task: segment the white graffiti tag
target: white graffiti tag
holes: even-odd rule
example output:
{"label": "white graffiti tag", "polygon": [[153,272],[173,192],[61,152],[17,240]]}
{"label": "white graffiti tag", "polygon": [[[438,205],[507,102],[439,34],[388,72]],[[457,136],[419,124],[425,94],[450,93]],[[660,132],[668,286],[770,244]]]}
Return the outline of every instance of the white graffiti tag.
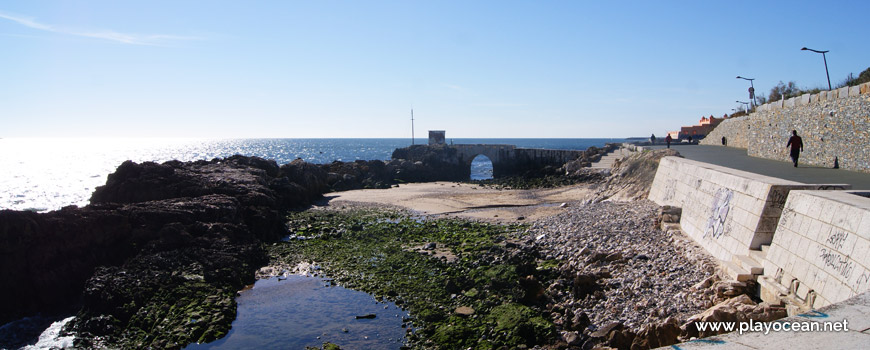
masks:
{"label": "white graffiti tag", "polygon": [[719,189],[716,193],[713,199],[711,214],[705,229],[703,237],[711,236],[713,238],[717,239],[722,236],[725,230],[725,224],[730,208],[730,202],[733,196],[733,191],[726,189]]}

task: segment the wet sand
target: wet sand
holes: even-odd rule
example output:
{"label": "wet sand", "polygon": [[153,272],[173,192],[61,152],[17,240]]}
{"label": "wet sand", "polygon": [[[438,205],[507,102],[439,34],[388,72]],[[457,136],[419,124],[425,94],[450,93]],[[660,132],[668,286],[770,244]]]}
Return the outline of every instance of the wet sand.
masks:
{"label": "wet sand", "polygon": [[389,189],[373,189],[348,191],[326,194],[327,206],[340,206],[346,203],[362,203],[400,207],[415,211],[422,215],[437,216],[453,216],[504,222],[523,220],[533,220],[558,214],[562,211],[561,204],[585,200],[591,192],[586,185],[579,185],[547,189],[517,190],[492,189],[473,184],[449,182],[403,184]]}

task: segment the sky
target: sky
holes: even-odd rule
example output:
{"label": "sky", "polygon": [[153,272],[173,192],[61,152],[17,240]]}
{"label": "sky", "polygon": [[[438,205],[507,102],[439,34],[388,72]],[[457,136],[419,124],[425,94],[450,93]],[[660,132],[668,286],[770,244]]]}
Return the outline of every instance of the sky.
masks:
{"label": "sky", "polygon": [[93,1],[0,1],[0,138],[28,137],[411,138],[410,109],[414,110],[415,137],[426,138],[426,130],[447,130],[447,138],[583,138],[649,136],[697,123],[702,116],[721,116],[748,100],[749,82],[735,76],[751,77],[759,95],[765,95],[780,81],[794,81],[802,88],[827,87],[822,55],[799,49],[830,50],[826,57],[833,86],[870,67],[870,47],[865,30],[870,1],[415,1]]}

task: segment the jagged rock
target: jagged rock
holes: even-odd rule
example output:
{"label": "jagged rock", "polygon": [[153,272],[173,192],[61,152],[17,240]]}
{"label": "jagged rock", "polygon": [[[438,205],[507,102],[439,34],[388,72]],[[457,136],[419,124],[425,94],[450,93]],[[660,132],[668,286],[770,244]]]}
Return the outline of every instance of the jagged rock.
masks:
{"label": "jagged rock", "polygon": [[757,282],[753,281],[721,281],[715,282],[711,288],[714,294],[713,303],[718,303],[742,294],[749,295],[757,294],[756,293],[758,286]]}
{"label": "jagged rock", "polygon": [[584,273],[580,273],[575,276],[573,283],[573,293],[577,296],[581,298],[585,296],[593,293],[602,287],[597,283],[599,279],[599,276],[595,274]]}
{"label": "jagged rock", "polygon": [[[147,163],[124,162],[92,196],[90,205],[83,208],[69,207],[43,214],[0,210],[0,266],[4,266],[0,274],[0,298],[17,302],[0,304],[0,323],[30,314],[69,312],[72,305],[82,305],[73,327],[81,333],[81,347],[88,347],[89,336],[106,336],[129,348],[175,348],[193,341],[208,341],[226,332],[235,314],[235,291],[253,282],[256,269],[267,261],[260,242],[275,240],[286,234],[282,212],[288,208],[302,205],[320,196],[326,185],[326,173],[316,166],[300,161],[280,167],[272,161],[254,157],[235,156],[211,161]],[[157,327],[162,330],[153,337],[141,338],[131,335]],[[185,310],[197,310],[196,322],[190,322]]]}
{"label": "jagged rock", "polygon": [[670,206],[666,206],[661,207],[660,213],[660,217],[662,222],[667,223],[679,223],[681,216],[682,208]]}
{"label": "jagged rock", "polygon": [[561,333],[562,339],[568,346],[577,346],[582,344],[583,339],[580,334],[576,331],[566,331]]}
{"label": "jagged rock", "polygon": [[625,329],[620,331],[611,331],[608,337],[606,344],[613,348],[620,349],[627,349],[631,348],[632,344],[636,337],[636,334],[629,330]]}
{"label": "jagged rock", "polygon": [[669,317],[664,322],[646,325],[638,332],[631,345],[631,350],[636,350],[649,349],[676,344],[681,331],[679,321],[673,317]]}
{"label": "jagged rock", "polygon": [[579,312],[574,315],[571,321],[571,329],[578,331],[584,331],[591,323],[591,322],[588,316],[585,312]]}
{"label": "jagged rock", "polygon": [[527,276],[519,279],[519,283],[523,291],[523,295],[522,299],[524,303],[529,304],[533,304],[541,300],[544,295],[546,291],[542,284],[532,275]]}
{"label": "jagged rock", "polygon": [[778,306],[773,306],[767,303],[755,304],[749,296],[742,294],[739,296],[729,299],[718,304],[700,314],[695,315],[689,318],[683,326],[682,337],[686,339],[693,337],[705,337],[723,333],[725,331],[715,332],[708,330],[699,332],[695,323],[700,322],[747,322],[751,320],[762,322],[767,322],[779,319],[787,316],[786,309]]}
{"label": "jagged rock", "polygon": [[599,328],[593,332],[588,335],[593,338],[604,338],[609,336],[612,331],[621,331],[626,328],[621,322],[617,321],[612,321]]}

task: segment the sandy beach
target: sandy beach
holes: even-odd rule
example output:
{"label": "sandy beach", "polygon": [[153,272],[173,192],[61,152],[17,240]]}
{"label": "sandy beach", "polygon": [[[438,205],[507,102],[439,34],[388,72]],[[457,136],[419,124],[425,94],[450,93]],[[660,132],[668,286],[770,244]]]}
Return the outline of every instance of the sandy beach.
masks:
{"label": "sandy beach", "polygon": [[561,204],[585,200],[592,192],[587,185],[579,185],[547,189],[514,190],[494,189],[474,184],[449,182],[403,184],[389,189],[377,189],[357,190],[333,193],[325,195],[325,200],[328,206],[340,206],[346,203],[364,203],[398,207],[414,211],[422,215],[433,216],[451,216],[502,222],[508,222],[520,220],[533,220],[558,214],[562,211]]}

